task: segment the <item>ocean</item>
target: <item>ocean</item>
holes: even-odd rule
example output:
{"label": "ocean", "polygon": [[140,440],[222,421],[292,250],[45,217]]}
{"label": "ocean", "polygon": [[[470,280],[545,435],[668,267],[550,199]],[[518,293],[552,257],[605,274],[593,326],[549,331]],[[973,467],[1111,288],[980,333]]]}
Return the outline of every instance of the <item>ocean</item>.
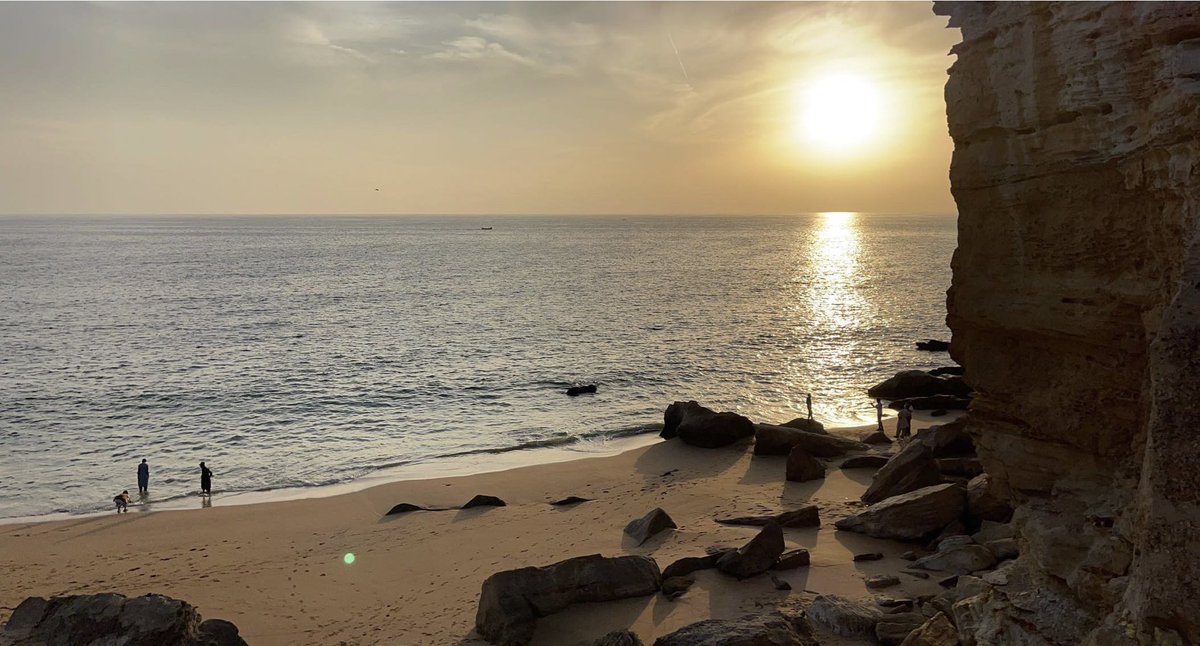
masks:
{"label": "ocean", "polygon": [[[775,424],[805,414],[805,394],[812,392],[815,416],[828,425],[863,424],[875,419],[866,388],[900,370],[948,365],[948,355],[916,351],[914,340],[950,337],[943,318],[957,223],[952,215],[826,213],[777,216],[112,217],[0,217],[0,513],[0,519],[99,512],[124,488],[136,493],[136,463],[146,457],[152,471],[149,503],[193,507],[197,497],[200,460],[214,470],[214,505],[248,492],[313,492],[387,475],[488,468],[493,454],[537,462],[540,446],[591,456],[647,431],[671,401],[689,399]],[[595,383],[596,394],[568,398],[567,386]]]}

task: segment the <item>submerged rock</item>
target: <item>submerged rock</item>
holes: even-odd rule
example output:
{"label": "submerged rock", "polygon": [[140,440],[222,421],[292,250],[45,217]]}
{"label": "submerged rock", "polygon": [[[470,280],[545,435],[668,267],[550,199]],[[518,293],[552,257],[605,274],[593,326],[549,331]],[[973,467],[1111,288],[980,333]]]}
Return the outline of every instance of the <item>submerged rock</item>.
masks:
{"label": "submerged rock", "polygon": [[930,340],[916,342],[916,349],[924,351],[936,351],[940,352],[949,351],[951,346],[950,342],[933,339],[928,339]]}
{"label": "submerged rock", "polygon": [[544,567],[528,567],[495,573],[483,582],[476,619],[476,630],[486,639],[500,646],[525,646],[534,634],[536,619],[560,611],[573,604],[587,602],[610,601],[653,594],[661,587],[661,575],[657,564],[651,559],[640,556],[627,556],[608,558],[597,554],[569,559]]}
{"label": "submerged rock", "polygon": [[873,398],[892,400],[916,397],[926,397],[940,395],[965,396],[971,392],[971,388],[965,384],[961,377],[939,377],[920,370],[910,370],[897,373],[892,377],[868,389],[868,395]]}
{"label": "submerged rock", "polygon": [[660,508],[655,508],[643,517],[629,522],[624,529],[624,533],[634,539],[638,545],[644,544],[651,537],[664,530],[677,528],[676,524],[666,512]]}
{"label": "submerged rock", "polygon": [[716,448],[726,446],[754,435],[754,425],[748,418],[731,412],[718,413],[699,404],[695,400],[686,402],[675,402],[668,407],[664,414],[664,426],[660,436],[666,439],[677,437],[689,445],[705,448]]}
{"label": "submerged rock", "polygon": [[583,394],[597,393],[597,386],[593,383],[588,385],[570,387],[566,391],[567,396],[577,396]]}

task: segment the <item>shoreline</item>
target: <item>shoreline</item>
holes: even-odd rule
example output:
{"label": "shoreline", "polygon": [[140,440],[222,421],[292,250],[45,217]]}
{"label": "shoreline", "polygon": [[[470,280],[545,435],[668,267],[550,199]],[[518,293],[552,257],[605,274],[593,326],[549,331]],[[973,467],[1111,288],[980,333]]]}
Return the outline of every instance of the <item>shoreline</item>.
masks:
{"label": "shoreline", "polygon": [[[653,442],[621,453],[461,476],[392,482],[330,497],[216,506],[197,513],[137,513],[0,526],[0,567],[10,573],[0,591],[0,620],[24,598],[110,591],[135,596],[156,592],[189,601],[206,617],[234,621],[249,644],[289,646],[296,643],[361,645],[385,643],[460,646],[484,644],[472,631],[481,581],[496,572],[590,554],[651,556],[663,567],[679,557],[702,555],[711,545],[742,545],[757,529],[716,524],[714,516],[776,512],[815,502],[821,509],[822,527],[786,531],[787,548],[804,547],[812,553],[812,566],[779,574],[794,590],[780,593],[765,576],[739,582],[714,572],[699,572],[692,590],[677,601],[654,597],[574,607],[540,621],[534,645],[586,644],[610,630],[632,627],[645,641],[701,619],[734,617],[763,604],[800,603],[819,593],[868,598],[863,578],[895,569],[896,557],[913,546],[834,530],[832,522],[862,506],[858,498],[872,477],[868,471],[838,469],[841,459],[828,460],[823,480],[795,483],[784,481],[785,456],[754,456],[748,445],[702,450],[652,436]],[[656,507],[666,509],[679,526],[638,546],[621,533],[626,523]],[[383,516],[397,502],[456,508],[477,494],[499,496],[508,506]],[[898,595],[930,594],[940,590],[934,582],[912,579],[887,592]],[[880,551],[892,562],[853,562],[852,555],[864,551]],[[552,507],[548,502],[573,495],[592,499],[576,506]],[[864,428],[830,429],[835,434],[859,438]],[[343,561],[345,554],[356,554],[352,566]]]}

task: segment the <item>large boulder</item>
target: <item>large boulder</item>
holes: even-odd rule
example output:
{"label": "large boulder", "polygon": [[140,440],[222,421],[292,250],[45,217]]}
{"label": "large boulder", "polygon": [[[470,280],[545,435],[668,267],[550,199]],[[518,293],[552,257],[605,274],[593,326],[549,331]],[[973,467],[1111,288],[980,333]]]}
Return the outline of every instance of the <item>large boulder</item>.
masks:
{"label": "large boulder", "polygon": [[812,603],[806,611],[807,616],[815,623],[835,634],[843,637],[871,641],[875,640],[875,629],[883,614],[880,610],[868,604],[833,595],[819,595]]}
{"label": "large boulder", "polygon": [[789,453],[786,464],[786,480],[793,482],[804,482],[817,479],[823,479],[825,475],[825,466],[809,454],[801,446],[796,446]]}
{"label": "large boulder", "polygon": [[916,397],[926,397],[940,395],[965,396],[972,390],[961,377],[953,376],[947,377],[935,376],[920,370],[910,370],[900,372],[888,379],[868,389],[867,393],[871,397],[892,400]]}
{"label": "large boulder", "polygon": [[967,512],[969,517],[976,519],[1004,523],[1011,519],[1013,511],[1008,502],[997,494],[987,473],[972,478],[967,485]]}
{"label": "large boulder", "polygon": [[899,646],[912,632],[920,627],[925,622],[926,618],[918,612],[898,612],[884,615],[876,626],[876,637],[879,643],[885,646]]}
{"label": "large boulder", "polygon": [[788,427],[756,423],[753,427],[755,437],[754,454],[759,455],[787,455],[798,445],[811,455],[818,457],[839,457],[849,452],[870,450],[869,445],[833,435],[814,433]]}
{"label": "large boulder", "polygon": [[967,456],[976,454],[973,441],[967,431],[969,416],[964,416],[945,424],[932,426],[918,431],[914,436],[913,440],[928,447],[936,458]]}
{"label": "large boulder", "polygon": [[861,497],[862,501],[869,503],[879,502],[887,498],[925,487],[943,483],[943,479],[931,450],[922,443],[912,442],[894,456],[874,474],[871,484]]}
{"label": "large boulder", "polygon": [[880,538],[888,538],[906,541],[921,541],[937,534],[947,525],[957,520],[962,514],[965,504],[965,494],[959,485],[948,483],[923,488],[886,499],[869,507],[858,514],[839,520],[835,525],[838,529],[860,533]]}
{"label": "large boulder", "polygon": [[688,625],[655,641],[653,646],[819,646],[804,620],[789,620],[778,613],[748,615],[733,619],[710,619]]}
{"label": "large boulder", "polygon": [[902,642],[901,646],[959,646],[960,642],[957,630],[944,613],[939,612],[914,631]]}
{"label": "large boulder", "polygon": [[717,560],[716,567],[722,572],[741,579],[747,578],[767,571],[774,565],[782,554],[785,546],[782,529],[778,524],[770,523],[763,528],[758,535],[738,550],[726,552]]}
{"label": "large boulder", "polygon": [[715,518],[715,522],[726,525],[753,526],[763,526],[773,523],[785,528],[820,527],[819,508],[815,505],[806,505],[801,508],[773,515],[751,516],[728,518]]}
{"label": "large boulder", "polygon": [[668,406],[664,414],[664,427],[660,434],[664,439],[670,439],[678,436],[682,441],[690,445],[705,448],[716,448],[732,444],[740,440],[754,435],[754,425],[748,418],[731,412],[718,413],[699,404],[695,400],[686,402],[675,402]]}
{"label": "large boulder", "polygon": [[677,528],[676,524],[666,512],[660,508],[656,508],[642,517],[629,522],[623,531],[640,545],[646,542],[651,537],[664,530]]}
{"label": "large boulder", "polygon": [[155,594],[132,598],[112,593],[46,598],[29,597],[15,609],[0,636],[0,643],[16,646],[98,645],[143,646],[246,646],[234,624],[219,620],[201,621],[201,617],[194,607],[183,601]]}
{"label": "large boulder", "polygon": [[476,630],[486,639],[501,646],[523,646],[531,640],[535,629],[536,619],[557,612],[577,603],[616,600],[653,594],[661,587],[661,574],[654,560],[641,556],[604,557],[597,554],[565,560],[545,567],[528,567],[495,573],[483,582],[476,619]]}

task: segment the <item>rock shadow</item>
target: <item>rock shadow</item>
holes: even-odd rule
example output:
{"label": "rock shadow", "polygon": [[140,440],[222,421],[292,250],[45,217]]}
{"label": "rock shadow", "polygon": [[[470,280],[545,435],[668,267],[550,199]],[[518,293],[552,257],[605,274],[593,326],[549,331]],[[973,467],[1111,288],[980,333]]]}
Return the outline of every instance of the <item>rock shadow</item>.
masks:
{"label": "rock shadow", "polygon": [[727,470],[739,461],[746,453],[754,441],[749,438],[726,447],[711,449],[689,446],[677,438],[652,445],[639,456],[634,466],[635,472],[642,476],[645,481],[660,483],[674,483],[711,478]]}

